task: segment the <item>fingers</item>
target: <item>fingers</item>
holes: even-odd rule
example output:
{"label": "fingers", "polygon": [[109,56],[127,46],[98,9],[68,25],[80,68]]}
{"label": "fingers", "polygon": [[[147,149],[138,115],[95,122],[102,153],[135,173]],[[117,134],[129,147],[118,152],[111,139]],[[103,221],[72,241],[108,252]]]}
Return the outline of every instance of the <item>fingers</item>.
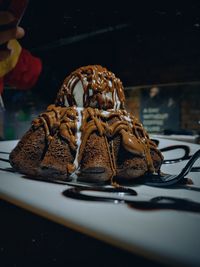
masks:
{"label": "fingers", "polygon": [[[23,37],[25,33],[23,28],[19,27],[14,27],[12,28],[4,31],[0,31],[0,45],[8,43],[10,40],[15,39],[19,39]],[[14,14],[13,16],[10,12],[4,11],[0,11],[0,25],[6,25],[13,22],[15,19]],[[0,50],[0,61],[4,60],[10,56],[11,52],[10,48],[9,50],[9,44],[4,50],[3,46]]]}
{"label": "fingers", "polygon": [[1,32],[0,33],[0,44],[2,44],[6,43],[10,40],[15,39],[19,39],[23,37],[25,33],[23,28],[19,27],[17,27]]}
{"label": "fingers", "polygon": [[[23,37],[24,36],[24,32],[23,28],[19,27],[15,27],[4,31],[0,31],[0,44],[7,43],[9,40],[14,39],[19,39]],[[15,19],[14,15],[12,15],[12,13],[5,11],[0,11],[0,25],[6,25],[14,21]]]}
{"label": "fingers", "polygon": [[15,20],[15,17],[9,12],[4,11],[0,11],[0,25],[8,24]]}
{"label": "fingers", "polygon": [[20,39],[24,36],[25,32],[23,28],[18,26],[17,29],[15,38],[18,39]]}

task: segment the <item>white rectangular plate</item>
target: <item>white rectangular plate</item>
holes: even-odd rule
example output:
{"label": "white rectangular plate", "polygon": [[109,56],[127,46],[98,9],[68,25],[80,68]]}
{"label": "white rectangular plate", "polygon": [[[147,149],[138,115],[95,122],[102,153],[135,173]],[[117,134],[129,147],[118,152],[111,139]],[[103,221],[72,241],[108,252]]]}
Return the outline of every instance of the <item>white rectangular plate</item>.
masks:
{"label": "white rectangular plate", "polygon": [[[175,264],[182,264],[182,266],[200,266],[200,213],[182,211],[178,210],[142,210],[130,208],[126,204],[84,201],[67,198],[61,193],[71,186],[27,179],[23,175],[2,170],[10,167],[9,163],[0,161],[0,196],[1,198],[21,207],[56,222],[109,243],[113,245],[127,250],[157,261]],[[191,172],[188,176],[193,179],[194,184],[186,188],[182,187],[174,189],[155,188],[142,185],[130,186],[138,192],[137,196],[131,197],[138,200],[147,200],[159,196],[165,196],[176,197],[195,201],[200,203],[200,173]],[[178,144],[185,144],[189,146],[192,154],[200,148],[200,146],[193,144],[164,139],[160,139],[160,148],[171,145]],[[186,161],[177,163],[162,166],[162,171],[175,174],[179,172],[186,163]],[[0,143],[0,152],[10,152],[18,141],[5,141]],[[166,158],[173,158],[183,152],[179,151],[174,151],[164,153]],[[0,157],[8,158],[8,154],[1,153]],[[200,166],[199,159],[194,166]]]}

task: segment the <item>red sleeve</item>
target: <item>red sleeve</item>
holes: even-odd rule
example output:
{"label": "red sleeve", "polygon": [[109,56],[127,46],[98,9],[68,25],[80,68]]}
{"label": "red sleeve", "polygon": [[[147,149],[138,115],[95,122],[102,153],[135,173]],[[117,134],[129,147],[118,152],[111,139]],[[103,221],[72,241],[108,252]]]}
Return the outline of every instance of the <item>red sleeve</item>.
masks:
{"label": "red sleeve", "polygon": [[19,59],[14,69],[7,74],[4,78],[4,83],[17,88],[18,89],[29,89],[33,87],[36,83],[39,77],[42,70],[42,63],[40,59],[32,55],[31,54],[30,52],[23,48],[19,57]]}

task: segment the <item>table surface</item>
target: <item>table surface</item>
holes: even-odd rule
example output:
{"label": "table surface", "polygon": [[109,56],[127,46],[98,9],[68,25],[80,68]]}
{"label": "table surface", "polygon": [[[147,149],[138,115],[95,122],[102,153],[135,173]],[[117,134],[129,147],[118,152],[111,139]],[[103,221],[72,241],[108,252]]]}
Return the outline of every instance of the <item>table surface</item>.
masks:
{"label": "table surface", "polygon": [[[106,242],[120,248],[130,251],[134,253],[159,262],[168,262],[173,265],[180,264],[183,266],[200,266],[200,255],[199,251],[200,243],[200,233],[199,229],[200,221],[200,215],[199,213],[176,210],[142,210],[130,208],[126,204],[84,201],[67,198],[61,193],[65,190],[71,187],[67,185],[56,184],[27,179],[22,174],[5,171],[10,167],[9,163],[0,161],[0,194],[1,198],[50,220]],[[156,188],[143,185],[129,186],[137,191],[138,195],[131,197],[140,200],[147,200],[159,196],[168,196],[195,201],[200,203],[200,176],[198,172],[190,172],[189,177],[193,179],[194,184],[190,186],[181,186],[178,188]],[[160,143],[160,148],[176,144],[185,144],[189,146],[192,154],[200,147],[194,144],[163,139],[159,139]],[[1,158],[8,158],[8,154],[18,141],[4,141],[0,143]],[[166,164],[162,166],[162,171],[170,173],[178,173],[186,163],[185,161],[173,164]],[[165,158],[175,157],[182,153],[178,150],[164,153]],[[199,166],[200,160],[194,165]]]}

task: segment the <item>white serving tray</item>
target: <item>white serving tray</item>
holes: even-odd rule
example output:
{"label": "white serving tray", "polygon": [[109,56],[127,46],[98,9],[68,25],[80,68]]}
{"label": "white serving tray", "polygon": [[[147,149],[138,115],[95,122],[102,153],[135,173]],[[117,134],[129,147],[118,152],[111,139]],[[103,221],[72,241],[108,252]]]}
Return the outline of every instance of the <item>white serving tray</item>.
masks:
{"label": "white serving tray", "polygon": [[[58,223],[116,246],[150,259],[174,265],[180,264],[182,266],[200,266],[200,213],[182,211],[178,210],[143,210],[133,209],[124,204],[84,201],[67,198],[61,193],[66,189],[71,187],[67,185],[56,184],[27,179],[23,175],[2,170],[10,167],[9,163],[0,161],[0,197],[7,201]],[[131,197],[140,200],[147,200],[159,196],[168,196],[182,198],[198,202],[200,203],[200,173],[191,172],[188,176],[193,179],[194,185],[172,189],[156,188],[142,185],[130,186],[137,191],[138,195]],[[160,143],[159,148],[171,145],[180,144],[184,144],[189,146],[192,154],[200,148],[200,145],[163,139],[159,139]],[[186,163],[186,161],[162,166],[162,171],[170,173],[178,173]],[[0,152],[10,152],[12,148],[16,145],[17,141],[1,141],[0,146]],[[177,150],[164,153],[165,158],[173,158],[180,155],[182,151]],[[1,158],[8,158],[8,154],[0,153]],[[195,166],[200,166],[200,159],[195,164]]]}

